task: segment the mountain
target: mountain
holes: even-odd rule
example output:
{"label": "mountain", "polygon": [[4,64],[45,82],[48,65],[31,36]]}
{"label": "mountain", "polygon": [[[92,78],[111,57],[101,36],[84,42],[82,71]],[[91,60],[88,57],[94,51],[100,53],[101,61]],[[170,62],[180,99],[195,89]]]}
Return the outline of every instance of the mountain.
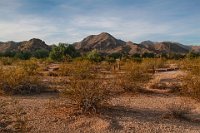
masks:
{"label": "mountain", "polygon": [[101,53],[109,54],[111,53],[115,53],[117,52],[130,54],[141,53],[154,53],[158,54],[172,52],[170,53],[175,53],[184,54],[189,52],[191,48],[191,47],[178,43],[174,42],[166,42],[168,41],[163,42],[159,42],[145,41],[138,44],[131,42],[127,42],[117,39],[108,33],[104,32],[97,35],[92,35],[85,38],[81,41],[74,44],[75,48],[81,52],[81,53],[85,53],[90,51],[94,49],[98,50]]}
{"label": "mountain", "polygon": [[200,46],[191,46],[191,51],[193,51],[197,53],[200,53]]}
{"label": "mountain", "polygon": [[79,51],[84,53],[85,52],[92,51],[90,50],[96,49],[100,52],[105,53],[109,53],[113,51],[121,51],[123,46],[126,45],[126,42],[123,41],[115,38],[111,35],[108,33],[104,32],[97,35],[91,35],[85,38],[80,42],[78,42],[74,44],[75,48],[79,50]]}
{"label": "mountain", "polygon": [[34,51],[39,49],[43,49],[50,50],[50,46],[49,46],[43,41],[39,39],[34,38],[28,41],[21,42],[19,46],[18,45],[18,50],[23,51],[30,51],[28,52]]}
{"label": "mountain", "polygon": [[109,54],[112,53],[124,53],[131,54],[138,53],[146,51],[149,51],[146,48],[142,47],[139,45],[135,43],[128,41],[130,42],[126,42],[119,39],[117,39],[108,33],[104,32],[97,35],[91,35],[85,38],[80,42],[74,43],[75,48],[79,50],[82,53],[86,53],[94,49],[98,50],[101,53]]}
{"label": "mountain", "polygon": [[191,48],[188,46],[186,46],[182,44],[175,42],[166,42],[168,41],[162,42],[156,42],[146,41],[139,43],[147,49],[154,53],[160,54],[161,53],[169,53],[169,52],[173,53],[184,54],[189,52]]}
{"label": "mountain", "polygon": [[16,51],[17,48],[18,50],[18,47],[19,43],[11,41],[7,42],[0,42],[0,52],[11,51]]}
{"label": "mountain", "polygon": [[[117,39],[110,34],[105,32],[103,32],[97,35],[91,35],[85,38],[81,41],[73,44],[78,51],[82,54],[84,54],[95,49],[99,52],[103,54],[120,53],[130,54],[131,55],[137,53],[141,54],[144,53],[153,53],[157,54],[168,53],[174,53],[185,54],[189,52],[190,51],[199,52],[200,54],[200,46],[189,46],[181,44],[176,42],[172,42],[166,41],[162,42],[144,41],[138,44],[130,41],[126,42],[122,40],[118,39]],[[50,50],[52,46],[48,45],[43,41],[39,39],[34,38],[28,41],[16,42],[12,41],[6,42],[0,42],[0,54],[1,52],[10,51],[27,51],[32,52],[38,49],[43,49]]]}
{"label": "mountain", "polygon": [[32,52],[39,49],[43,49],[50,50],[50,46],[49,46],[43,41],[39,39],[34,38],[28,41],[16,42],[12,41],[6,42],[0,42],[0,51],[1,53],[7,51],[27,51]]}

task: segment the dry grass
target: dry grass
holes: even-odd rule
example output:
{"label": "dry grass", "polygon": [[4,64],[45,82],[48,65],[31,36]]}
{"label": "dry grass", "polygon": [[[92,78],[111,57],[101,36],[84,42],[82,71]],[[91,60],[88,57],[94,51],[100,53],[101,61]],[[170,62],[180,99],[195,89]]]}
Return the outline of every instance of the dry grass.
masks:
{"label": "dry grass", "polygon": [[27,74],[32,76],[36,74],[37,74],[39,66],[37,60],[31,59],[33,60],[21,61],[20,65]]}
{"label": "dry grass", "polygon": [[189,74],[183,78],[182,79],[182,86],[181,93],[184,95],[192,97],[196,99],[200,99],[200,76],[192,75],[193,74]]}
{"label": "dry grass", "polygon": [[45,90],[47,88],[41,83],[39,78],[35,76],[30,76],[23,68],[19,67],[11,67],[9,68],[0,68],[0,89],[2,93],[7,94],[27,94],[36,94],[41,92]]}
{"label": "dry grass", "polygon": [[147,63],[139,63],[131,62],[127,62],[124,67],[125,67],[124,70],[125,68],[125,72],[121,77],[120,75],[119,82],[121,87],[126,91],[137,91],[137,90],[142,88],[146,82],[147,83],[151,78],[152,74],[149,73],[148,70],[149,69],[147,65],[145,64]]}
{"label": "dry grass", "polygon": [[0,61],[2,65],[12,65],[14,61],[14,59],[13,58],[5,57],[1,57]]}
{"label": "dry grass", "polygon": [[184,71],[188,74],[186,75],[181,79],[182,81],[182,86],[181,93],[184,95],[192,97],[196,99],[200,99],[200,87],[199,89],[200,85],[200,59],[195,59],[191,60],[187,59],[180,62],[180,65],[183,71]]}

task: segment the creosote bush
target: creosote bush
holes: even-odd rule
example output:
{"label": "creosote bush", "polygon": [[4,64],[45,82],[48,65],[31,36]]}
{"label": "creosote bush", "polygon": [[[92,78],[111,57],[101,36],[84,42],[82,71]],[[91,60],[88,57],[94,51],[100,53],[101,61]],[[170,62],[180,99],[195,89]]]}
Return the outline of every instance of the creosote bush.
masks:
{"label": "creosote bush", "polygon": [[181,94],[192,97],[196,99],[200,99],[200,87],[199,89],[200,85],[200,76],[189,74],[186,75],[186,76],[182,78],[182,85]]}
{"label": "creosote bush", "polygon": [[182,69],[182,70],[186,72],[186,75],[180,80],[182,80],[181,93],[182,94],[199,100],[200,98],[200,87],[199,89],[200,85],[200,60],[198,59],[189,59],[191,60],[185,59],[187,60],[183,60],[180,64],[180,65]]}
{"label": "creosote bush", "polygon": [[146,64],[133,62],[126,62],[124,68],[125,66],[125,72],[119,79],[120,81],[119,82],[121,87],[126,91],[137,91],[137,90],[142,88],[146,82],[147,83],[151,78],[152,74],[149,73],[148,70],[149,69]]}
{"label": "creosote bush", "polygon": [[63,94],[72,100],[72,104],[76,106],[81,112],[82,113],[96,113],[98,109],[101,105],[101,103],[105,100],[106,96],[106,85],[99,81],[89,80],[75,80],[66,85],[66,88]]}
{"label": "creosote bush", "polygon": [[32,59],[32,60],[23,61],[21,64],[22,67],[25,72],[29,75],[35,75],[37,73],[37,69],[39,68],[37,61],[37,60]]}
{"label": "creosote bush", "polygon": [[46,87],[42,84],[38,78],[39,77],[31,76],[27,72],[22,69],[24,68],[18,67],[12,67],[10,68],[0,68],[0,89],[3,94],[11,94],[9,95],[16,94],[23,94],[21,95],[30,94],[36,94],[40,93],[46,89]]}

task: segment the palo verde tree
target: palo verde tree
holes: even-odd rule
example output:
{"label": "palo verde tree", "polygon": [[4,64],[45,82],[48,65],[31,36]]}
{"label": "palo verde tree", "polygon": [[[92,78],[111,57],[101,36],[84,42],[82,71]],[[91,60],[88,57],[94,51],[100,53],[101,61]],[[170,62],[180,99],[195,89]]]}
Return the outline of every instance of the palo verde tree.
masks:
{"label": "palo verde tree", "polygon": [[102,61],[102,57],[101,56],[97,51],[98,50],[94,50],[90,52],[86,55],[86,59],[87,59],[94,62],[98,62]]}
{"label": "palo verde tree", "polygon": [[51,51],[49,55],[49,56],[52,60],[61,61],[62,61],[66,58],[71,57],[73,58],[79,56],[79,54],[76,50],[73,45],[68,44],[64,43],[59,43],[59,44],[58,46],[54,46]]}

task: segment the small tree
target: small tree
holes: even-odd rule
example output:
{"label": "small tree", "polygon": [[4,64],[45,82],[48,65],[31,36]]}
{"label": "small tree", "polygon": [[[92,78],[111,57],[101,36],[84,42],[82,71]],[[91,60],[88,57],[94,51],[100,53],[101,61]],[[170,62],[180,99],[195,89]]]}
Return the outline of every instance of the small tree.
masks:
{"label": "small tree", "polygon": [[23,60],[27,60],[31,58],[32,54],[29,52],[18,52],[15,56],[15,57]]}
{"label": "small tree", "polygon": [[6,52],[2,53],[2,56],[7,57],[13,57],[17,54],[16,53],[15,51],[4,51]]}
{"label": "small tree", "polygon": [[40,50],[35,50],[37,51],[33,52],[33,56],[36,58],[40,59],[43,58],[47,58],[49,55],[49,51],[44,49],[38,49]]}
{"label": "small tree", "polygon": [[95,62],[99,62],[103,59],[102,58],[98,52],[96,51],[98,50],[94,50],[90,52],[89,52],[86,57],[88,60]]}
{"label": "small tree", "polygon": [[54,46],[50,53],[50,55],[49,55],[52,60],[62,61],[63,60],[67,57],[69,57],[69,56],[73,58],[73,57],[77,57],[79,55],[77,51],[76,50],[73,45],[68,44],[64,43],[59,43],[59,44],[58,46]]}

